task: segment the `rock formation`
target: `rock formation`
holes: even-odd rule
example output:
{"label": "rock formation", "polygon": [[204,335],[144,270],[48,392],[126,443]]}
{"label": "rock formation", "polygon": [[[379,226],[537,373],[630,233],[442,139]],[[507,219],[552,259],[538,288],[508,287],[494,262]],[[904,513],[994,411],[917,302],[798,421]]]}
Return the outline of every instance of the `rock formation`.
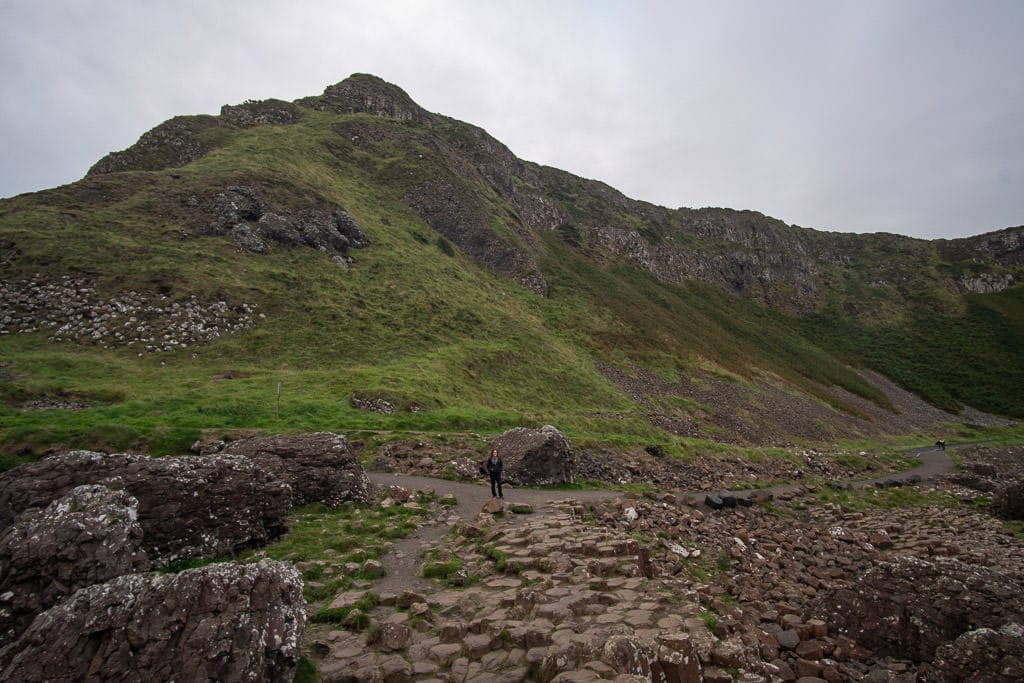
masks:
{"label": "rock formation", "polygon": [[174,574],[130,574],[82,589],[61,603],[39,615],[19,640],[0,650],[1,681],[155,680],[292,681],[300,655],[300,645],[306,622],[301,576],[292,565],[265,559],[256,565],[218,564]]}
{"label": "rock formation", "polygon": [[[997,630],[1011,624],[1024,624],[1024,599],[1019,582],[987,567],[965,563],[951,558],[926,559],[904,556],[874,566],[851,586],[830,591],[822,599],[817,612],[840,632],[880,656],[904,657],[924,662],[932,662],[939,647],[971,631],[986,628]],[[975,673],[984,671],[992,662],[974,661]]]}
{"label": "rock formation", "polygon": [[205,232],[215,235],[229,234],[238,248],[257,253],[268,253],[271,244],[290,246],[306,246],[325,252],[344,254],[349,250],[367,247],[370,242],[359,225],[341,208],[306,207],[296,211],[285,208],[270,207],[263,200],[259,189],[251,186],[229,186],[215,195],[205,210],[208,222]]}
{"label": "rock formation", "polygon": [[371,485],[361,464],[351,449],[345,436],[328,432],[308,434],[257,437],[235,441],[226,445],[223,453],[242,456],[257,463],[264,469],[291,486],[293,506],[317,502],[336,507],[348,501],[367,503],[371,499]]}
{"label": "rock formation", "polygon": [[43,507],[81,484],[101,484],[113,489],[124,489],[139,501],[138,522],[144,532],[144,548],[154,566],[164,566],[182,559],[232,554],[242,549],[263,545],[285,532],[287,514],[292,498],[291,488],[256,463],[243,456],[224,455],[154,458],[142,455],[72,451],[19,467],[0,474],[0,527],[10,524],[16,515],[32,507]]}
{"label": "rock formation", "polygon": [[0,534],[0,647],[10,642],[27,627],[35,616],[80,588],[103,582],[121,575],[145,571],[148,567],[148,558],[142,548],[143,531],[138,522],[138,501],[124,491],[113,491],[101,485],[85,485],[75,488],[43,509],[28,509]]}
{"label": "rock formation", "polygon": [[567,437],[555,427],[547,425],[539,429],[518,428],[510,429],[493,441],[492,446],[497,448],[504,464],[503,476],[506,481],[515,485],[544,485],[570,483],[575,481],[575,465],[571,443]]}
{"label": "rock formation", "polygon": [[996,491],[992,501],[992,509],[994,513],[1007,519],[1018,520],[1024,520],[1024,479],[1019,479],[1003,486]]}
{"label": "rock formation", "polygon": [[939,681],[996,681],[1011,683],[1024,680],[1024,628],[1018,623],[1008,623],[998,629],[982,628],[964,633],[951,643],[944,644],[938,648],[930,670],[932,679]]}

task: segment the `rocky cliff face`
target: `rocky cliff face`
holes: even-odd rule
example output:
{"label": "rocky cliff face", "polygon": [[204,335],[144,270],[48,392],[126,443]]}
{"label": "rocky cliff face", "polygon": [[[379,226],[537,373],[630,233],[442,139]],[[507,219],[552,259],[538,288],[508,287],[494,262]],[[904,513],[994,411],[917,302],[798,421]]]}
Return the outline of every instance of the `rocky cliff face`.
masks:
{"label": "rocky cliff face", "polygon": [[[147,132],[132,148],[110,154],[90,169],[90,175],[126,170],[156,170],[183,165],[200,158],[217,145],[218,130],[300,123],[305,108],[344,116],[363,113],[382,119],[380,124],[344,118],[334,127],[340,138],[327,145],[336,156],[350,160],[357,151],[385,159],[404,152],[406,158],[393,162],[380,180],[398,188],[407,204],[434,230],[488,269],[543,296],[549,286],[537,259],[544,251],[541,234],[563,230],[569,242],[605,259],[622,259],[670,284],[698,279],[767,305],[801,313],[815,311],[856,269],[868,286],[898,293],[908,280],[908,268],[934,288],[955,293],[1003,291],[1021,280],[1024,267],[1024,226],[964,240],[930,242],[892,235],[850,235],[821,232],[789,225],[756,212],[714,208],[670,210],[628,198],[604,184],[526,163],[480,128],[426,111],[400,88],[372,75],[356,74],[313,96],[290,102],[270,100],[223,107],[220,116],[177,117]],[[259,251],[265,243],[261,232],[249,226],[231,234],[240,248]],[[949,259],[952,266],[944,270],[933,267],[937,259]]]}

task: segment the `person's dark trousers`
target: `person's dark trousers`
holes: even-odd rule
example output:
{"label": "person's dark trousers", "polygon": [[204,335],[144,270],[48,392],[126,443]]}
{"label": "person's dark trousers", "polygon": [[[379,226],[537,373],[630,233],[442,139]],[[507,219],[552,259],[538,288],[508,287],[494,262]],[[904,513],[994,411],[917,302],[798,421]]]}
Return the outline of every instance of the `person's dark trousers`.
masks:
{"label": "person's dark trousers", "polygon": [[502,484],[500,475],[495,475],[490,475],[490,480],[492,496],[497,497],[503,497]]}

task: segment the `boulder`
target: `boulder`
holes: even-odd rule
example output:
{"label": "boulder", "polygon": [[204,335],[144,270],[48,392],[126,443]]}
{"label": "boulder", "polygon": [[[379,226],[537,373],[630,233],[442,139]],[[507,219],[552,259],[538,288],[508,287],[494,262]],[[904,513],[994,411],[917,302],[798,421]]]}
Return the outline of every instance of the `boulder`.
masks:
{"label": "boulder", "polygon": [[31,509],[20,515],[0,536],[0,647],[14,640],[38,614],[80,588],[109,580],[123,574],[148,570],[148,558],[142,547],[143,531],[137,520],[139,502],[123,490],[114,491],[100,485],[85,485],[77,487],[42,510]]}
{"label": "boulder", "polygon": [[108,454],[86,451],[72,451],[18,467],[0,474],[0,526],[8,526],[16,515],[32,507],[44,507],[81,484],[100,484],[112,489],[123,489],[138,500],[138,522],[144,532],[143,547],[154,567],[161,567],[183,559],[231,554],[243,549],[265,545],[287,531],[287,515],[292,499],[291,488],[257,463],[241,455],[190,456],[157,458],[133,454]]}
{"label": "boulder", "polygon": [[998,629],[1008,623],[1024,623],[1024,599],[1018,581],[994,570],[948,558],[936,558],[930,561],[914,557],[898,557],[892,561],[876,564],[851,586],[834,589],[825,593],[815,610],[840,635],[848,636],[861,646],[873,649],[876,655],[912,659],[919,662],[931,662],[939,648],[969,631],[984,628]]}
{"label": "boulder", "polygon": [[310,434],[255,437],[232,442],[225,446],[223,453],[242,456],[253,461],[292,487],[292,505],[302,505],[317,502],[336,507],[348,501],[369,502],[371,498],[371,484],[362,466],[350,446],[345,436],[328,432],[320,432]]}
{"label": "boulder", "polygon": [[516,428],[509,430],[493,441],[491,448],[497,448],[504,464],[503,475],[504,480],[515,485],[545,485],[571,483],[575,481],[575,463],[571,443],[567,437],[555,427],[547,425],[540,429]]}
{"label": "boulder", "polygon": [[340,207],[326,208],[304,208],[296,213],[286,209],[274,211],[263,201],[260,189],[250,186],[230,186],[214,196],[207,210],[208,218],[206,233],[215,235],[230,234],[239,248],[260,253],[268,253],[267,242],[291,246],[305,245],[324,252],[335,252],[344,254],[347,250],[363,248],[369,245],[369,240],[356,221]]}
{"label": "boulder", "polygon": [[213,234],[223,234],[239,223],[257,221],[265,214],[265,207],[261,200],[259,189],[249,186],[230,186],[213,197],[210,213],[212,213],[208,231]]}
{"label": "boulder", "polygon": [[174,574],[130,574],[82,589],[37,617],[21,638],[0,650],[3,680],[19,681],[62,680],[175,680],[292,681],[297,666],[306,619],[301,574],[290,564],[265,559],[257,564],[222,563]]}
{"label": "boulder", "polygon": [[998,489],[994,494],[991,506],[992,512],[1006,519],[1020,520],[1024,519],[1024,479],[1018,479],[1013,482]]}
{"label": "boulder", "polygon": [[632,635],[612,635],[605,641],[601,652],[603,661],[614,668],[619,674],[629,674],[649,678],[652,670],[651,663],[656,660],[657,655],[652,645]]}
{"label": "boulder", "polygon": [[998,681],[1008,683],[1024,680],[1024,629],[1020,624],[1009,623],[997,630],[986,628],[970,631],[961,635],[954,641],[938,648],[931,668],[932,680],[947,681]]}

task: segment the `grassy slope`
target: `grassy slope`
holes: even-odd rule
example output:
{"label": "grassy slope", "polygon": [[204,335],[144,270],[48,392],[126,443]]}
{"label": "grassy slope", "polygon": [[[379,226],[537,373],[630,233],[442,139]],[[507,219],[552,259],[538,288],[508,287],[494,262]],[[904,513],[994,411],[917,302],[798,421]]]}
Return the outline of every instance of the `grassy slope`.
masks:
{"label": "grassy slope", "polygon": [[[671,287],[623,266],[591,263],[552,234],[546,237],[543,266],[553,291],[546,299],[497,278],[445,244],[400,202],[400,189],[379,180],[430,172],[437,160],[425,146],[379,142],[373,151],[340,158],[323,143],[336,140],[330,114],[308,112],[303,125],[214,132],[221,146],[196,163],[170,171],[114,174],[3,203],[0,238],[13,240],[23,253],[5,274],[11,278],[40,271],[94,274],[111,291],[130,289],[258,303],[268,318],[254,329],[184,353],[137,356],[134,349],[106,351],[92,347],[48,344],[43,333],[2,337],[3,356],[18,379],[0,384],[9,401],[0,402],[0,437],[11,465],[14,454],[36,454],[48,445],[175,452],[184,450],[202,429],[500,431],[516,424],[555,423],[576,437],[642,442],[666,438],[637,417],[604,422],[590,416],[596,412],[633,413],[637,407],[595,371],[598,356],[626,366],[635,362],[668,376],[713,367],[726,377],[774,376],[823,398],[822,385],[838,384],[881,403],[885,400],[857,376],[800,336],[795,322],[706,286]],[[354,253],[356,267],[345,271],[312,249],[277,247],[267,257],[237,252],[226,238],[201,237],[180,241],[171,237],[180,229],[197,232],[182,204],[187,195],[249,182],[262,185],[269,205],[324,202],[343,206],[369,234],[372,247]],[[89,398],[95,406],[83,411],[17,411],[11,402],[46,395]],[[403,406],[420,405],[426,410],[384,416],[350,407],[352,393],[382,395]],[[358,116],[349,118],[409,133],[402,123]],[[492,189],[475,188],[484,203],[498,203]],[[242,377],[230,380],[212,379],[227,370]],[[495,212],[498,230],[508,214]]]}

